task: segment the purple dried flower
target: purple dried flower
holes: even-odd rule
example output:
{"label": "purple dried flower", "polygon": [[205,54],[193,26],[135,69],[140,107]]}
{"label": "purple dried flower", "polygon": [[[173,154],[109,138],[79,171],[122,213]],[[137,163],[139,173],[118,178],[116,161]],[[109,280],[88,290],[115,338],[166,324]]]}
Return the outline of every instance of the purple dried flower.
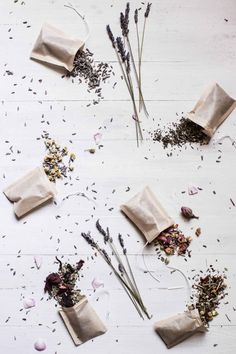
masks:
{"label": "purple dried flower", "polygon": [[153,4],[149,3],[148,2],[144,16],[146,19],[148,17],[150,12],[151,6]]}
{"label": "purple dried flower", "polygon": [[117,37],[116,39],[116,43],[117,45],[118,51],[122,60],[122,62],[125,62],[126,60],[126,54],[123,41],[122,41],[121,37]]}
{"label": "purple dried flower", "polygon": [[106,28],[108,36],[112,43],[112,45],[115,49],[115,39],[111,30],[110,26],[108,25],[107,24]]}
{"label": "purple dried flower", "polygon": [[195,218],[197,219],[200,217],[195,216],[193,213],[192,209],[191,209],[187,207],[181,207],[181,213],[183,216],[184,217],[187,219]]}
{"label": "purple dried flower", "polygon": [[138,22],[138,9],[136,9],[134,13],[134,21],[136,25]]}
{"label": "purple dried flower", "polygon": [[79,271],[82,267],[84,263],[84,260],[80,260],[80,261],[76,263],[76,269]]}
{"label": "purple dried flower", "polygon": [[45,294],[47,291],[50,295],[51,294],[52,288],[55,284],[56,285],[60,284],[61,280],[61,278],[59,274],[57,273],[52,273],[48,275],[45,281],[45,285],[44,290]]}

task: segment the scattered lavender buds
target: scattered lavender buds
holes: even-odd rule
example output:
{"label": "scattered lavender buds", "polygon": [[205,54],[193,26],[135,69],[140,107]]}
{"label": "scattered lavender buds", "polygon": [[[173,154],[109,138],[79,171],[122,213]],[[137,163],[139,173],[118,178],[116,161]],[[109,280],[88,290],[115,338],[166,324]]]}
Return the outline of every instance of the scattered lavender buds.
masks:
{"label": "scattered lavender buds", "polygon": [[199,217],[195,216],[193,213],[192,209],[183,206],[182,208],[181,206],[181,213],[184,218],[189,219],[196,218],[194,219],[199,219]]}
{"label": "scattered lavender buds", "polygon": [[[55,182],[56,182],[56,179],[59,179],[63,177],[67,177],[67,171],[68,171],[72,172],[74,168],[71,164],[75,161],[76,157],[74,153],[68,153],[68,151],[67,147],[60,148],[62,147],[54,141],[56,140],[51,139],[47,133],[46,133],[41,137],[43,137],[47,153],[48,154],[44,157],[43,166],[44,170],[48,177],[50,181]],[[69,159],[67,165],[63,162],[64,158],[69,155]]]}
{"label": "scattered lavender buds", "polygon": [[199,312],[201,319],[206,326],[208,326],[208,324],[214,317],[218,315],[217,309],[219,306],[220,302],[227,294],[225,291],[227,286],[225,282],[226,277],[225,274],[221,274],[212,268],[212,267],[207,270],[206,275],[202,276],[202,274],[194,277],[195,282],[192,287],[193,289],[193,294],[191,297],[192,304],[188,305],[188,308],[191,310],[196,308]]}

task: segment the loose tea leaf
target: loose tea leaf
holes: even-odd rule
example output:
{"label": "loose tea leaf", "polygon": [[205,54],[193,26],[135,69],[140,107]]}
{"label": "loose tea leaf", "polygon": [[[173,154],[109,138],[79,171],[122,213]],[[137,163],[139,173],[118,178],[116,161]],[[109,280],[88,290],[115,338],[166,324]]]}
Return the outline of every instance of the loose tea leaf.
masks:
{"label": "loose tea leaf", "polygon": [[61,306],[66,307],[70,307],[74,305],[79,302],[82,297],[81,291],[77,288],[76,284],[79,278],[79,272],[85,262],[81,259],[77,264],[73,266],[68,263],[62,263],[58,258],[57,260],[59,263],[59,269],[57,273],[52,273],[47,276],[45,283],[44,291],[49,293],[49,295],[55,299]]}
{"label": "loose tea leaf", "polygon": [[187,307],[190,309],[198,309],[201,319],[206,326],[214,317],[218,315],[217,309],[219,306],[221,300],[227,295],[225,291],[227,286],[225,282],[226,277],[225,274],[221,274],[217,272],[212,268],[209,268],[205,276],[199,275],[194,276],[195,282],[192,287],[193,289],[193,295],[191,299],[193,303]]}
{"label": "loose tea leaf", "polygon": [[[68,171],[72,172],[74,168],[71,164],[75,161],[76,157],[74,153],[68,153],[68,151],[67,147],[60,148],[62,147],[52,139],[51,139],[47,133],[46,133],[41,137],[45,140],[44,141],[46,148],[47,154],[44,158],[43,165],[44,170],[48,177],[50,181],[55,182],[57,178],[58,179],[63,177],[67,177],[67,171]],[[65,157],[68,156],[69,155],[68,163],[67,166],[64,162]]]}

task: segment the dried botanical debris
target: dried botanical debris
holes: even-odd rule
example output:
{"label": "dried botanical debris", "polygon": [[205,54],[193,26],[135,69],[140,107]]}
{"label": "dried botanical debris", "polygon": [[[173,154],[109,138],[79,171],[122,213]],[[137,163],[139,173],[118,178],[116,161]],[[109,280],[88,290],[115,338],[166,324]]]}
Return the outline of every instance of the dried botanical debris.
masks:
{"label": "dried botanical debris", "polygon": [[199,219],[199,217],[194,215],[193,210],[188,207],[183,207],[185,206],[181,207],[181,215],[186,219],[193,219],[191,218]]}
{"label": "dried botanical debris", "polygon": [[218,315],[218,308],[221,300],[227,295],[226,290],[227,286],[225,282],[226,276],[224,273],[222,274],[210,267],[207,271],[205,275],[201,274],[197,274],[194,278],[194,284],[192,285],[193,291],[191,298],[191,304],[187,306],[190,309],[198,309],[201,319],[206,326],[208,326],[208,324],[214,317]]}
{"label": "dried botanical debris", "polygon": [[[62,178],[63,177],[67,177],[67,173],[68,171],[72,172],[74,168],[71,164],[75,161],[76,157],[74,153],[69,154],[68,149],[67,147],[62,147],[52,139],[51,139],[47,133],[46,133],[41,137],[43,137],[46,148],[47,154],[44,158],[43,165],[44,170],[48,177],[50,181],[54,182],[58,179]],[[66,156],[69,156],[69,159],[67,165],[63,162]]]}
{"label": "dried botanical debris", "polygon": [[[166,263],[169,263],[168,259],[164,259],[164,258],[161,254],[160,250],[165,252],[166,256],[177,254],[182,256],[185,255],[192,239],[191,237],[186,237],[180,229],[179,230],[178,224],[174,224],[174,225],[163,231],[159,234],[154,243],[160,259]],[[190,253],[188,250],[188,255],[190,255]]]}
{"label": "dried botanical debris", "polygon": [[77,264],[73,265],[66,263],[63,264],[58,258],[56,258],[59,263],[59,269],[57,273],[50,273],[45,280],[45,284],[44,291],[49,293],[49,295],[55,299],[61,306],[66,307],[70,307],[74,305],[79,302],[82,297],[81,291],[77,287],[77,282],[79,279],[79,272],[85,262],[81,259]]}
{"label": "dried botanical debris", "polygon": [[182,117],[179,121],[170,123],[167,126],[161,127],[155,130],[151,134],[153,141],[161,142],[164,148],[178,146],[176,147],[181,147],[186,144],[197,143],[201,145],[205,145],[209,143],[209,138],[203,131],[201,127],[190,120],[186,118]]}

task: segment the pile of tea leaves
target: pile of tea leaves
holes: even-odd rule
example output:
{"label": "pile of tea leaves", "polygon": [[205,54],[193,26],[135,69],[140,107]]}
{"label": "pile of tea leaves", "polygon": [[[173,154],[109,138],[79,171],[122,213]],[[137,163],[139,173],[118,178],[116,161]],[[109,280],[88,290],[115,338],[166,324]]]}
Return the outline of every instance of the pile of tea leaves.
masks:
{"label": "pile of tea leaves", "polygon": [[165,263],[167,264],[169,263],[169,259],[162,256],[163,252],[161,251],[164,251],[167,256],[173,255],[175,254],[183,256],[187,253],[189,257],[190,256],[190,252],[188,248],[192,239],[191,237],[186,237],[180,229],[179,230],[178,224],[174,224],[174,225],[163,231],[162,231],[156,239],[154,244],[159,259]]}
{"label": "pile of tea leaves", "polygon": [[111,74],[114,76],[113,67],[107,63],[101,62],[95,63],[92,52],[88,48],[84,49],[80,49],[77,53],[74,59],[74,67],[72,71],[66,75],[74,78],[79,77],[79,83],[85,82],[88,87],[88,92],[93,89],[97,95],[99,99],[102,99],[102,92],[101,83],[105,83],[111,76]]}
{"label": "pile of tea leaves", "polygon": [[[41,136],[43,137],[47,153],[44,158],[43,165],[44,170],[50,181],[54,182],[58,179],[63,177],[67,177],[67,172],[70,171],[70,172],[74,170],[74,168],[72,165],[76,157],[74,153],[69,153],[67,147],[62,147],[54,140],[50,138],[48,133],[45,133]],[[69,156],[67,165],[64,160],[66,156]]]}
{"label": "pile of tea leaves", "polygon": [[193,122],[187,118],[182,117],[179,121],[170,123],[162,128],[155,129],[151,134],[153,141],[161,142],[164,148],[178,146],[176,147],[181,147],[186,144],[196,143],[201,145],[205,145],[209,143],[209,138],[203,131],[201,127]]}
{"label": "pile of tea leaves", "polygon": [[48,275],[45,281],[45,285],[44,290],[46,294],[46,292],[58,302],[61,306],[66,307],[70,307],[78,303],[83,296],[80,289],[77,288],[77,282],[79,278],[79,272],[83,265],[85,261],[81,260],[73,266],[68,263],[62,263],[56,256],[56,258],[59,263],[59,269],[57,273],[52,273]]}
{"label": "pile of tea leaves", "polygon": [[219,306],[221,300],[227,295],[226,290],[227,286],[225,282],[226,277],[225,273],[221,274],[217,271],[215,271],[212,267],[207,270],[206,274],[199,274],[194,277],[194,284],[192,285],[193,291],[191,298],[192,304],[188,305],[189,310],[198,309],[202,321],[207,327],[209,322],[213,320],[214,317],[218,315],[217,309]]}

